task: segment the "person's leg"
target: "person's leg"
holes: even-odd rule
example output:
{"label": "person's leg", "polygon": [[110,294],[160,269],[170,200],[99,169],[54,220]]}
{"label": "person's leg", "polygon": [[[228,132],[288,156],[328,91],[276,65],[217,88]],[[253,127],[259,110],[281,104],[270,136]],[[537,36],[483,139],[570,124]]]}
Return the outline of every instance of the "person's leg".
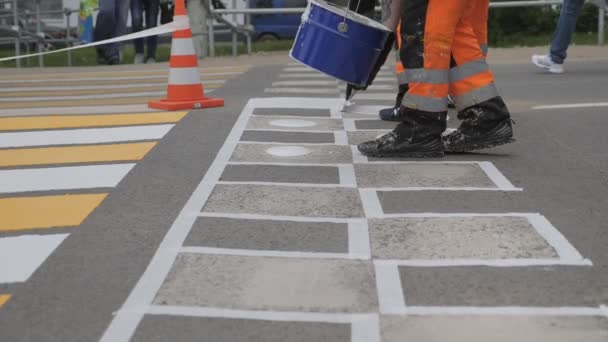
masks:
{"label": "person's leg", "polygon": [[[132,32],[140,32],[143,28],[143,17],[144,5],[143,0],[131,0],[131,16]],[[135,52],[134,63],[139,64],[144,63],[144,41],[143,37],[138,39],[133,40]]]}
{"label": "person's leg", "polygon": [[[404,65],[399,58],[395,66],[395,71],[399,85],[395,103],[393,107],[381,109],[379,112],[380,119],[388,121],[400,121],[396,115],[401,104],[403,97],[407,91],[408,87],[407,78]],[[400,49],[402,45],[402,37],[400,25],[397,28],[396,34],[397,48]]]}
{"label": "person's leg", "polygon": [[567,49],[570,44],[572,35],[575,29],[577,19],[585,0],[564,0],[555,32],[554,32],[551,44],[550,51],[551,60],[555,63],[562,65],[567,56]]}
{"label": "person's leg", "polygon": [[[509,111],[501,98],[495,85],[493,75],[480,48],[479,40],[473,28],[477,12],[476,8],[472,8],[468,15],[462,19],[457,28],[452,51],[454,61],[456,65],[450,69],[450,92],[454,97],[459,118],[463,120],[458,130],[451,133],[444,138],[445,148],[447,152],[461,152],[492,147],[512,142],[513,135]],[[472,0],[472,6],[489,6],[485,0]]]}
{"label": "person's leg", "polygon": [[[149,29],[157,26],[160,4],[159,0],[144,0],[144,4],[146,21],[146,28]],[[151,36],[147,38],[147,61],[156,61],[157,40],[157,36]]]}
{"label": "person's leg", "polygon": [[401,27],[405,38],[400,54],[408,75],[409,89],[403,99],[398,115],[402,121],[397,126],[394,131],[373,141],[366,142],[358,146],[362,153],[369,156],[390,157],[442,157],[444,152],[441,136],[446,127],[447,99],[449,87],[448,78],[452,45],[457,25],[471,0],[413,0],[404,2]]}
{"label": "person's leg", "polygon": [[[114,27],[114,20],[115,4],[114,0],[100,0],[98,5],[99,9],[94,30],[94,41],[102,41],[111,38]],[[99,62],[101,62],[108,59],[108,49],[107,45],[101,45],[96,47]]]}
{"label": "person's leg", "polygon": [[[128,16],[130,5],[130,0],[113,0],[115,4],[114,7],[114,29],[111,37],[118,37],[126,34],[126,29]],[[108,46],[108,55],[109,63],[114,64],[120,63],[120,43],[113,43]]]}
{"label": "person's leg", "polygon": [[481,49],[483,55],[487,58],[488,50],[488,31],[487,27],[488,21],[489,4],[489,0],[479,0],[477,4],[473,10],[471,23],[472,23],[473,30]]}

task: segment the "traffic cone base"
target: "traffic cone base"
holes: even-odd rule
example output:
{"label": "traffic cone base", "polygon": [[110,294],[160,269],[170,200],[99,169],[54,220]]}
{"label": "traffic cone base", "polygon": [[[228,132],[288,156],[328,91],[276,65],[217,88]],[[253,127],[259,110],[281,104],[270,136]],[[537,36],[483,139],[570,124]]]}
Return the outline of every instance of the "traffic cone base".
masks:
{"label": "traffic cone base", "polygon": [[[196,55],[192,39],[192,32],[189,28],[174,31],[172,35],[172,42],[169,75],[169,80],[167,90],[167,98],[148,102],[148,107],[156,109],[167,110],[176,110],[197,109],[219,107],[224,107],[224,100],[219,98],[211,98],[205,97],[204,90],[200,77],[200,72],[198,66],[198,59]],[[175,0],[174,19],[188,20],[184,0]]]}
{"label": "traffic cone base", "polygon": [[192,100],[174,101],[165,99],[163,100],[151,101],[147,104],[150,108],[157,109],[172,111],[176,110],[197,109],[209,108],[220,107],[224,107],[224,99],[216,98],[204,98],[199,100]]}

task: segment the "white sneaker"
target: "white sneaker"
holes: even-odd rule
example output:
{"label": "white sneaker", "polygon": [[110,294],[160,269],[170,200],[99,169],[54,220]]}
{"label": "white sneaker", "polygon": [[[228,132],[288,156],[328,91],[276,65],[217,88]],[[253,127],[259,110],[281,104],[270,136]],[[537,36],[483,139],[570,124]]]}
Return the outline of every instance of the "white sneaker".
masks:
{"label": "white sneaker", "polygon": [[552,61],[550,56],[548,55],[536,55],[536,54],[532,56],[532,62],[537,66],[548,70],[549,72],[559,74],[564,73],[564,71],[563,64],[558,64]]}
{"label": "white sneaker", "polygon": [[134,60],[134,64],[143,64],[145,59],[145,58],[144,54],[138,54],[140,53],[136,54],[135,53]]}

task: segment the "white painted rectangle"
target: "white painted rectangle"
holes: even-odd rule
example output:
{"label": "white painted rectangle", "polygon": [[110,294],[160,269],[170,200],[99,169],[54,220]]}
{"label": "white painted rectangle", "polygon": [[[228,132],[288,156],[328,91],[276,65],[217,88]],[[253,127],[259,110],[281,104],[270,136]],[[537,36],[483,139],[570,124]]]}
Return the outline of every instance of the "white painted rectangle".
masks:
{"label": "white painted rectangle", "polygon": [[128,173],[136,164],[115,164],[113,165],[75,166],[66,167],[11,170],[0,170],[0,193],[11,193],[37,191],[62,190],[75,189],[104,188],[115,187]]}
{"label": "white painted rectangle", "polygon": [[63,241],[69,234],[55,234],[53,235],[28,235],[13,237],[0,238],[0,283],[6,283],[25,282]]}
{"label": "white painted rectangle", "polygon": [[61,130],[49,130],[29,132],[22,132],[0,133],[0,148],[40,146],[106,143],[125,141],[154,140],[163,138],[165,134],[169,132],[174,125],[165,125],[135,126],[126,127]]}

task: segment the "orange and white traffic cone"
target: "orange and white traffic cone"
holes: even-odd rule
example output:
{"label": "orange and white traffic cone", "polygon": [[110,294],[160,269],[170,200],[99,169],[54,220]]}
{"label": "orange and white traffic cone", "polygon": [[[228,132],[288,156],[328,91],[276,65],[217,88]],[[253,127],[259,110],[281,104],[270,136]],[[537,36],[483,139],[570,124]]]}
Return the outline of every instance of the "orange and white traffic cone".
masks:
{"label": "orange and white traffic cone", "polygon": [[[156,101],[151,101],[147,104],[150,108],[168,110],[198,109],[203,108],[220,107],[224,106],[224,100],[219,98],[208,98],[204,96],[204,90],[200,78],[197,56],[194,47],[191,30],[189,27],[186,29],[174,31],[172,35],[172,42],[170,62],[170,71],[167,92],[167,98]],[[185,4],[185,0],[176,0],[174,10],[174,20],[188,20]]]}

